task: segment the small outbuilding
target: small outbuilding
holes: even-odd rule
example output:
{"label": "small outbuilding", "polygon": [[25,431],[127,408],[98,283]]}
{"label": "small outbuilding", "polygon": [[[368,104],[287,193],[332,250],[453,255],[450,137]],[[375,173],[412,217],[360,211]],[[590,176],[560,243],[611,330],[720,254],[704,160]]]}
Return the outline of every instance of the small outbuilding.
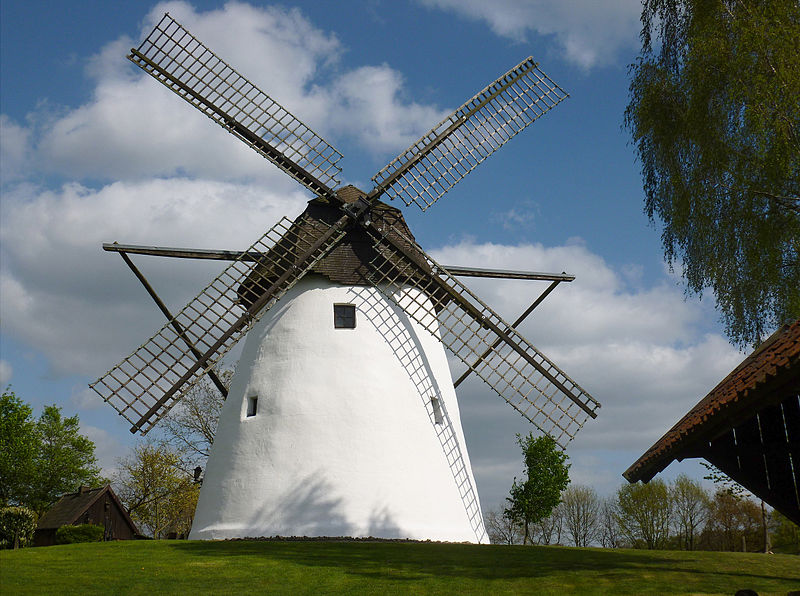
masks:
{"label": "small outbuilding", "polygon": [[65,525],[74,525],[89,524],[102,525],[104,529],[104,540],[127,540],[136,538],[139,532],[124,506],[109,485],[97,488],[79,487],[77,492],[64,494],[55,505],[40,518],[34,536],[34,546],[46,546],[55,544],[55,536],[57,529]]}
{"label": "small outbuilding", "polygon": [[800,524],[800,320],[783,326],[765,341],[623,473],[628,482],[648,481],[674,461],[686,458],[703,458],[796,523]]}

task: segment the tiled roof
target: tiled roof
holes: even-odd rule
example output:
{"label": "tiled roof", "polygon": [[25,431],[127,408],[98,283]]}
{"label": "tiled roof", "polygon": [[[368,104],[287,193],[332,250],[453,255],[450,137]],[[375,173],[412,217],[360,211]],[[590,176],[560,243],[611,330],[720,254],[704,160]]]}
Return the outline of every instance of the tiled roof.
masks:
{"label": "tiled roof", "polygon": [[680,458],[682,450],[697,441],[709,441],[722,429],[731,427],[730,420],[741,417],[744,412],[756,412],[766,405],[761,389],[768,383],[780,378],[786,382],[788,387],[800,392],[800,319],[778,329],[695,406],[657,442],[646,451],[623,475],[628,481],[648,480],[665,468],[675,459]]}

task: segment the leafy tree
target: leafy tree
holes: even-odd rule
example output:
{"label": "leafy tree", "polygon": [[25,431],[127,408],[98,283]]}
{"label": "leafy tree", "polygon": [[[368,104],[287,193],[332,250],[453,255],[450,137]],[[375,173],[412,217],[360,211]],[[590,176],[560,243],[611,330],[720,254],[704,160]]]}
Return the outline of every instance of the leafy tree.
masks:
{"label": "leafy tree", "polygon": [[118,461],[119,470],[115,483],[115,490],[126,507],[135,523],[149,532],[153,538],[160,538],[172,531],[183,536],[190,530],[199,491],[189,474],[182,470],[179,453],[166,444],[146,442],[135,446],[131,455]]}
{"label": "leafy tree", "polygon": [[31,408],[7,388],[0,397],[0,506],[12,503],[18,504],[25,502],[33,480],[35,466],[34,461],[38,447],[38,442]]}
{"label": "leafy tree", "polygon": [[776,510],[773,510],[770,515],[770,530],[772,533],[772,545],[775,552],[779,552],[791,554],[800,554],[800,527]]}
{"label": "leafy tree", "polygon": [[505,514],[523,527],[523,545],[529,542],[531,524],[547,518],[559,503],[561,493],[569,483],[568,473],[570,465],[566,463],[568,456],[559,449],[555,441],[548,434],[535,438],[529,433],[525,438],[517,433],[517,441],[523,452],[525,481],[518,482],[515,477],[507,501],[509,505],[505,510]]}
{"label": "leafy tree", "polygon": [[712,481],[718,488],[718,490],[723,490],[733,495],[738,498],[747,497],[749,493],[746,488],[731,478],[714,465],[704,461],[699,461],[700,465],[709,471],[703,478],[703,479]]}
{"label": "leafy tree", "polygon": [[622,534],[626,536],[634,548],[643,545],[648,549],[657,549],[664,548],[667,543],[671,518],[671,501],[668,487],[666,483],[658,478],[646,484],[640,483],[622,485],[617,492],[617,520]]}
{"label": "leafy tree", "polygon": [[795,0],[643,0],[641,54],[631,68],[630,99],[624,118],[641,162],[647,215],[663,223],[662,241],[669,264],[679,263],[688,291],[700,294],[706,288],[712,289],[728,335],[737,345],[756,344],[777,324],[800,317],[800,96],[800,4]]}
{"label": "leafy tree", "polygon": [[586,486],[574,485],[566,489],[562,496],[562,504],[566,526],[575,547],[587,547],[598,537],[601,505],[600,499],[593,488]]}
{"label": "leafy tree", "polygon": [[761,511],[759,506],[748,498],[744,498],[724,489],[718,489],[711,500],[709,518],[703,533],[702,541],[704,547],[714,550],[737,551],[763,551],[763,535],[761,531]]}
{"label": "leafy tree", "polygon": [[60,406],[46,406],[35,426],[35,431],[38,438],[34,479],[27,501],[28,505],[41,514],[63,494],[74,490],[81,485],[95,486],[103,482],[94,452],[96,447],[93,442],[81,434],[78,415],[63,419]]}
{"label": "leafy tree", "polygon": [[93,442],[79,433],[79,416],[63,418],[59,406],[47,406],[37,421],[33,421],[31,408],[7,389],[0,399],[0,502],[22,504],[32,508],[40,515],[64,493],[72,491],[81,484],[92,485],[100,483]]}
{"label": "leafy tree", "polygon": [[681,473],[676,479],[672,486],[672,495],[674,515],[674,519],[678,532],[678,537],[682,550],[694,550],[696,546],[696,537],[709,515],[709,498],[707,493],[700,483]]}
{"label": "leafy tree", "polygon": [[25,507],[17,506],[0,508],[0,548],[11,548],[16,549],[25,546],[32,541],[36,526],[37,515],[33,511]]}
{"label": "leafy tree", "polygon": [[[714,482],[719,488],[717,489],[723,491],[738,499],[744,499],[748,500],[752,496],[746,488],[732,479],[714,465],[704,462],[699,463],[710,472],[703,478]],[[770,546],[767,509],[763,499],[761,502],[761,514],[760,518],[761,524],[761,536],[759,540],[763,545],[763,551],[767,552]]]}

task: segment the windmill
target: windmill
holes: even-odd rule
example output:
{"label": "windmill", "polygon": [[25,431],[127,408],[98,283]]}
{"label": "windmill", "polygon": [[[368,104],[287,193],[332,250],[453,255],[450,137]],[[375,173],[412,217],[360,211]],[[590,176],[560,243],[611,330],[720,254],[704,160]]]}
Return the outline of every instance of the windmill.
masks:
{"label": "windmill", "polygon": [[[312,191],[315,197],[297,219],[283,218],[242,253],[103,245],[107,249],[127,253],[230,259],[231,263],[175,316],[161,305],[170,321],[150,339],[90,386],[132,424],[131,432],[148,433],[205,373],[213,375],[213,368],[241,337],[248,335],[225,403],[206,470],[191,538],[218,538],[267,535],[372,536],[487,541],[460,420],[454,387],[473,373],[523,416],[564,447],[589,417],[594,418],[600,404],[516,331],[515,326],[549,292],[545,292],[514,325],[508,324],[454,276],[477,275],[552,280],[550,289],[571,276],[457,269],[441,266],[417,245],[399,210],[379,200],[386,197],[427,209],[484,159],[567,96],[529,57],[478,93],[377,173],[369,193],[348,185],[337,190],[340,153],[206,47],[168,14],[127,58]],[[468,368],[453,384],[443,346]]]}

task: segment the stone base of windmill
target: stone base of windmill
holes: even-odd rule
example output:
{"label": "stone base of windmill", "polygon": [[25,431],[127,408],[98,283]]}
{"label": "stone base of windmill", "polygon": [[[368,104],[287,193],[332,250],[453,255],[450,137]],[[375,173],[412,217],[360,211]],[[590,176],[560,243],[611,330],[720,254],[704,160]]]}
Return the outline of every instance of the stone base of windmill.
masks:
{"label": "stone base of windmill", "polygon": [[[488,542],[445,353],[440,342],[372,287],[337,285],[320,276],[306,276],[249,332],[223,411],[206,470],[190,539],[227,539],[270,536],[404,539],[458,542]],[[355,312],[354,328],[347,313]]]}

